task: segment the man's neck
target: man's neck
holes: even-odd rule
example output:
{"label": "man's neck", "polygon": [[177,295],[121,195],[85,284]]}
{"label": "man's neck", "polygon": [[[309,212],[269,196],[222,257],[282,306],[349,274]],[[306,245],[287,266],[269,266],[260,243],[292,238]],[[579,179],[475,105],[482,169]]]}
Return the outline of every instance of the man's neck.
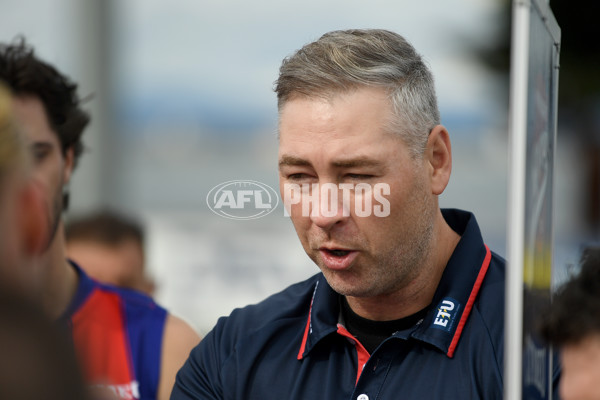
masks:
{"label": "man's neck", "polygon": [[446,266],[460,239],[460,237],[447,223],[438,209],[434,231],[434,236],[431,241],[431,248],[429,253],[415,277],[409,282],[394,292],[374,297],[358,297],[346,296],[349,305],[356,314],[364,318],[374,321],[388,321],[395,320],[412,315],[429,306],[432,300]]}
{"label": "man's neck", "polygon": [[66,310],[73,298],[76,292],[78,281],[77,271],[69,264],[66,258],[66,254],[63,223],[61,220],[54,237],[47,251],[42,255],[43,261],[42,270],[40,275],[42,279],[41,286],[41,298],[42,306],[48,316],[54,319],[59,318]]}

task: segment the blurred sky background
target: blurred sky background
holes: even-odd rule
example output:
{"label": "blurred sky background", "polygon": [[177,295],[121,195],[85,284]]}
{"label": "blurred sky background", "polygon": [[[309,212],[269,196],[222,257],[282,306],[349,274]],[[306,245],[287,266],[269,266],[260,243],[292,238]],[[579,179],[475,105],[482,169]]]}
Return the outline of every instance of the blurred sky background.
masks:
{"label": "blurred sky background", "polygon": [[[92,114],[92,124],[84,136],[87,147],[71,185],[72,208],[67,215],[80,215],[106,206],[141,219],[147,228],[148,267],[158,283],[157,300],[188,321],[203,334],[234,307],[254,302],[318,271],[304,253],[289,220],[283,216],[283,208],[259,220],[243,221],[227,220],[209,212],[205,198],[210,189],[221,182],[240,179],[261,181],[277,189],[276,97],[272,90],[281,59],[329,30],[351,28],[386,28],[404,35],[427,60],[435,75],[442,121],[450,130],[455,164],[450,184],[441,199],[441,205],[474,211],[489,247],[505,256],[507,168],[507,103],[505,83],[478,62],[473,49],[487,46],[500,28],[500,2],[492,0],[432,0],[425,2],[394,0],[359,1],[355,0],[255,0],[250,2],[227,0],[0,0],[0,39],[6,43],[22,33],[41,56],[80,83],[80,96],[93,95],[86,105]],[[567,266],[577,262],[580,242],[587,240],[575,215],[582,184],[576,149],[559,135],[555,187],[555,279],[563,280]]]}

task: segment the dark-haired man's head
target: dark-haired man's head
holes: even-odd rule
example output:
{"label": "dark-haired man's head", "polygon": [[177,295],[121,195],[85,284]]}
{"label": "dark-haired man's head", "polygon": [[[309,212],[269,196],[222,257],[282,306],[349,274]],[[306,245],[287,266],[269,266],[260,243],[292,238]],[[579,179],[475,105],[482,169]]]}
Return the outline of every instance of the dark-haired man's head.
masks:
{"label": "dark-haired man's head", "polygon": [[40,252],[44,250],[48,232],[48,216],[43,207],[44,195],[38,184],[30,177],[30,157],[25,147],[14,117],[14,110],[12,98],[9,90],[0,83],[0,256],[0,281],[10,287],[17,288],[21,291],[34,291],[36,262]]}
{"label": "dark-haired man's head", "polygon": [[80,100],[77,93],[77,85],[51,65],[38,58],[32,48],[22,39],[12,44],[0,44],[0,78],[12,91],[15,96],[21,97],[37,97],[42,104],[51,129],[58,137],[63,154],[72,148],[75,164],[84,149],[81,139],[83,131],[90,121],[89,114],[80,107]]}
{"label": "dark-haired man's head", "polygon": [[588,248],[583,255],[580,273],[561,287],[554,297],[551,310],[543,317],[541,329],[542,336],[551,344],[555,346],[560,350],[562,363],[561,388],[560,388],[562,400],[577,399],[600,399],[600,340],[600,248]]}
{"label": "dark-haired man's head", "polygon": [[89,116],[80,106],[80,101],[77,94],[77,85],[51,65],[39,59],[31,48],[22,39],[11,44],[0,44],[0,80],[12,91],[16,118],[19,124],[26,143],[33,156],[33,174],[43,187],[47,197],[47,207],[50,218],[51,241],[54,237],[59,223],[61,212],[67,205],[65,190],[72,172],[83,149],[81,137],[90,120]]}

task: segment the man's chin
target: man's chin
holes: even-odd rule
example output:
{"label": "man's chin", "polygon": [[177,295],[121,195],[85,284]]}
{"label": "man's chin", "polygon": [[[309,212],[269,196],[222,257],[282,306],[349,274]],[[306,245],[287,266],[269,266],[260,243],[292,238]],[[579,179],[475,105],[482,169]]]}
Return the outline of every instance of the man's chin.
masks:
{"label": "man's chin", "polygon": [[336,292],[341,295],[356,297],[368,297],[372,293],[365,284],[365,280],[356,275],[350,271],[332,271],[322,267],[321,270],[330,287]]}

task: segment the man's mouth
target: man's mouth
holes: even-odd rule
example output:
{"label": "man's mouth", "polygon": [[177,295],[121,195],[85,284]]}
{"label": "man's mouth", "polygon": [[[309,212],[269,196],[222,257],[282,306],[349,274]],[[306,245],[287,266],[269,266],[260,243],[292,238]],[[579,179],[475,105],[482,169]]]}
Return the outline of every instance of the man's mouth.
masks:
{"label": "man's mouth", "polygon": [[341,257],[346,255],[351,251],[347,250],[331,249],[324,249],[326,252],[332,255],[337,257]]}
{"label": "man's mouth", "polygon": [[358,251],[348,249],[338,248],[333,248],[321,247],[319,250],[323,262],[325,267],[332,270],[344,270],[349,268],[353,264],[354,260],[358,254]]}

